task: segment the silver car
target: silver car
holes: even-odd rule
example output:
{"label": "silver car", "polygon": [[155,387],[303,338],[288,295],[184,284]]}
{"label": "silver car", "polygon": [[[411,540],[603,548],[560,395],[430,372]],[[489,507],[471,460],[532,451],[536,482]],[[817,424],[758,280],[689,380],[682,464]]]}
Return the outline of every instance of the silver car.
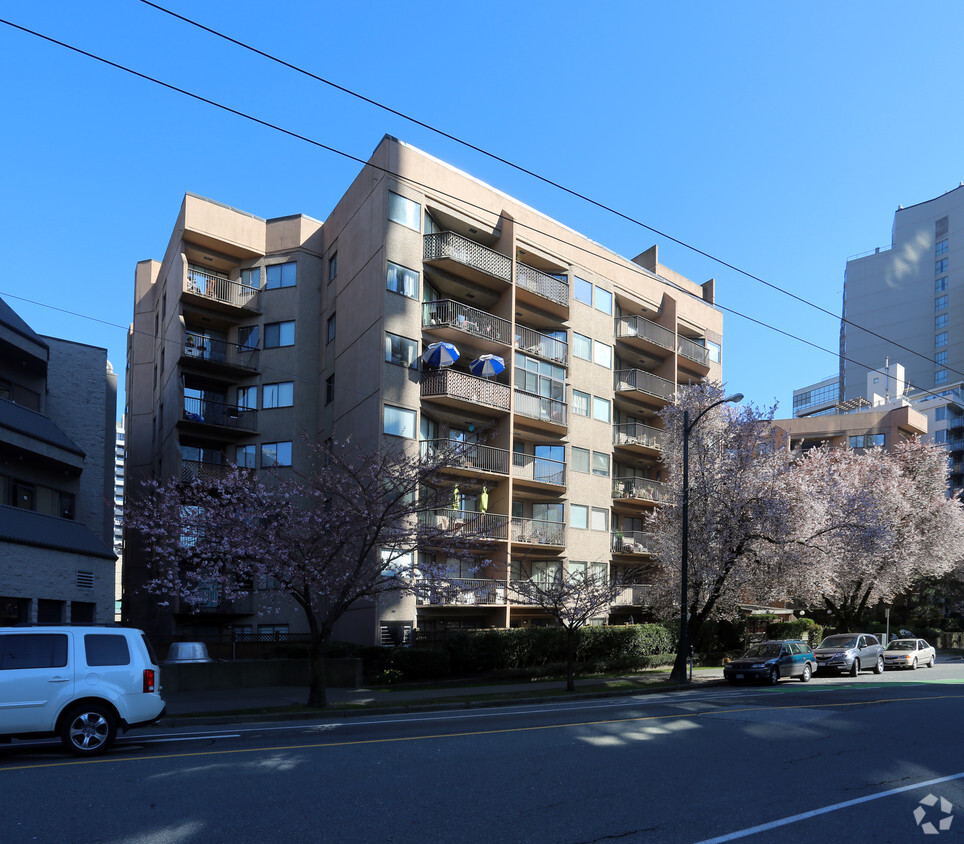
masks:
{"label": "silver car", "polygon": [[890,668],[903,668],[916,669],[920,664],[932,668],[936,661],[936,650],[924,640],[912,638],[903,638],[890,641],[885,649],[883,655],[885,667]]}
{"label": "silver car", "polygon": [[815,650],[818,672],[848,673],[855,678],[861,670],[872,669],[876,675],[884,672],[883,648],[877,638],[871,634],[846,633],[832,635],[825,638]]}

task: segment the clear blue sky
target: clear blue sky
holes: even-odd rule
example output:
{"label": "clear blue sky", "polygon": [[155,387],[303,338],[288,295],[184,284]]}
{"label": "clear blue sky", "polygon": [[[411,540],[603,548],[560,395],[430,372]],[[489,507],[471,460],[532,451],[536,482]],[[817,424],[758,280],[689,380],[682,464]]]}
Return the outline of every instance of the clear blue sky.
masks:
{"label": "clear blue sky", "polygon": [[[839,317],[829,317],[645,229],[600,210],[418,126],[231,46],[136,0],[89,2],[6,0],[1,17],[365,159],[388,132],[490,183],[629,258],[658,242],[662,262],[696,281],[716,277],[718,304],[836,351],[845,258],[889,242],[894,210],[955,188],[963,178],[960,41],[964,28],[964,4],[956,2],[749,3],[561,2],[255,3],[248,0],[169,0],[161,4],[522,165],[818,304]],[[1,220],[5,259],[0,294],[36,331],[105,347],[122,383],[136,261],[162,256],[184,192],[194,192],[267,218],[300,212],[323,220],[359,168],[357,163],[205,105],[0,24]],[[761,406],[780,401],[779,415],[790,415],[792,390],[837,371],[836,357],[726,312],[723,373],[729,387]]]}

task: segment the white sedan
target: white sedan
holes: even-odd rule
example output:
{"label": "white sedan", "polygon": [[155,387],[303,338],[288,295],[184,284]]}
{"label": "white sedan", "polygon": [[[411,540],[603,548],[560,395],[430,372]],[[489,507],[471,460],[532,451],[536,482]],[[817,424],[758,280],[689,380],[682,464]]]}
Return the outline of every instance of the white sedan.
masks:
{"label": "white sedan", "polygon": [[885,648],[883,654],[885,668],[906,668],[915,669],[920,665],[931,667],[935,664],[936,658],[935,649],[922,639],[904,638],[891,641]]}

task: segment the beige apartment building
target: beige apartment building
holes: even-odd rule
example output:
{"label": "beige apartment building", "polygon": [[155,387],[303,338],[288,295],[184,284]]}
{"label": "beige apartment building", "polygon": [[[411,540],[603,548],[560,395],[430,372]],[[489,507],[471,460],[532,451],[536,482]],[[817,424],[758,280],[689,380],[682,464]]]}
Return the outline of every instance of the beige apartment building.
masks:
{"label": "beige apartment building", "polygon": [[[629,261],[467,174],[387,136],[323,223],[302,215],[267,220],[187,194],[163,260],[139,263],[127,370],[126,467],[128,496],[144,477],[214,477],[230,462],[255,468],[306,466],[309,440],[351,437],[364,445],[402,438],[427,450],[437,441],[466,443],[464,464],[452,470],[453,508],[438,517],[482,527],[481,568],[453,566],[450,575],[459,588],[360,608],[337,635],[366,642],[404,641],[414,627],[429,632],[452,628],[507,627],[547,622],[538,609],[513,602],[509,581],[595,567],[640,572],[612,608],[608,621],[641,617],[647,605],[644,517],[664,497],[657,412],[674,398],[678,385],[721,377],[722,315],[714,306],[714,281],[698,285],[659,263],[656,246]],[[229,604],[212,595],[211,605],[192,615],[140,594],[144,559],[128,539],[125,555],[125,617],[162,633],[301,632],[305,626],[295,607],[259,616],[259,596]],[[459,358],[450,366],[431,368],[421,360],[425,348],[440,340],[456,346]],[[471,374],[470,363],[489,354],[504,360],[504,371],[487,377]]]}

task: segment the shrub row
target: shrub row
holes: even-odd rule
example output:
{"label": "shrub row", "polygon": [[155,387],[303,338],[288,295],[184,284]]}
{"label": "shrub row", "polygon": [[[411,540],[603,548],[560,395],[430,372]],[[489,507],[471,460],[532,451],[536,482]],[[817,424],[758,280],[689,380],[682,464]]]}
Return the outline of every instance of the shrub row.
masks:
{"label": "shrub row", "polygon": [[766,628],[766,635],[768,639],[799,639],[809,643],[811,647],[816,647],[823,638],[824,628],[811,618],[803,617],[790,621],[769,623]]}

